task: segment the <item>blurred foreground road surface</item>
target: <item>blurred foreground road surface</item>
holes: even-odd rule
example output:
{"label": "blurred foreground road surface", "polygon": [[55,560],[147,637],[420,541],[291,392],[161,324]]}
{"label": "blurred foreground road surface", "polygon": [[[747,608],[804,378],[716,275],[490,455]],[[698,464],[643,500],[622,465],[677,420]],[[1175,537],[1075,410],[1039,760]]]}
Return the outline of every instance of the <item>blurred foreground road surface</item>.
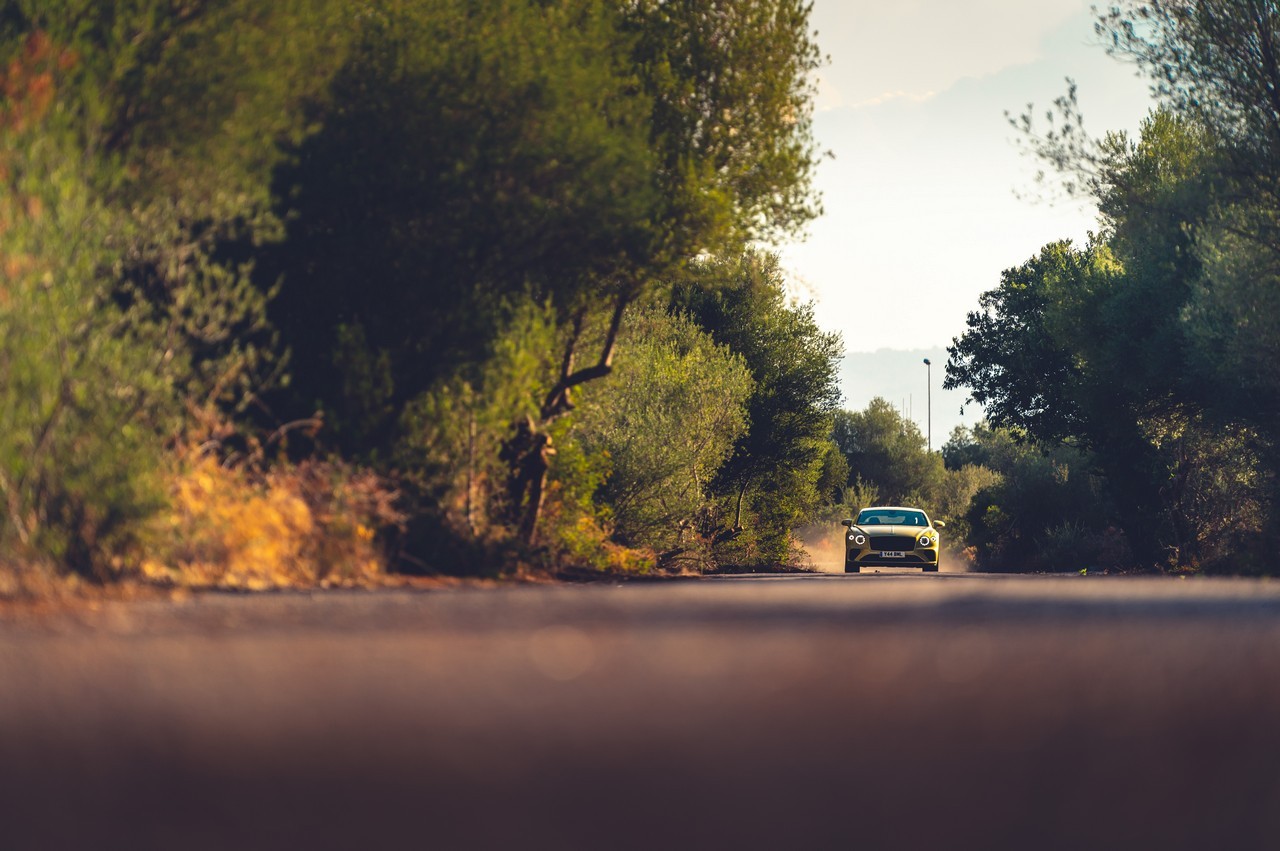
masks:
{"label": "blurred foreground road surface", "polygon": [[1229,580],[863,575],[408,592],[197,596],[183,603],[107,604],[94,611],[0,622],[0,849],[289,849],[615,848],[1280,849],[1280,583]]}

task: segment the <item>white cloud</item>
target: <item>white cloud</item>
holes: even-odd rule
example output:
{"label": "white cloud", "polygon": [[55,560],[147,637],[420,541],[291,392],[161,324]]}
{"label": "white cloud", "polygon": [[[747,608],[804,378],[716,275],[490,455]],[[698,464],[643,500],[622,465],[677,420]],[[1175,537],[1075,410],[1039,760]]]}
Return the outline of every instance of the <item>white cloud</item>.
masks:
{"label": "white cloud", "polygon": [[875,97],[852,104],[851,109],[857,109],[880,106],[893,101],[905,101],[911,103],[922,103],[935,97],[938,92],[931,91],[920,93],[909,92],[898,90],[899,91],[885,92]]}
{"label": "white cloud", "polygon": [[[1079,79],[1081,101],[1092,133],[1134,126],[1146,110],[1146,87],[1100,49],[1087,46],[1092,33],[1087,5],[1052,32],[1016,41],[984,60],[931,71],[936,87],[916,79],[885,80],[876,88],[853,84],[839,75],[824,76],[814,129],[819,148],[834,151],[836,159],[822,162],[815,183],[824,196],[825,216],[811,226],[808,240],[783,250],[784,263],[817,301],[819,322],[844,334],[848,351],[935,348],[961,333],[979,294],[997,284],[1002,270],[1022,262],[1047,242],[1067,237],[1081,239],[1095,225],[1093,211],[1081,206],[1050,207],[1018,201],[1013,190],[1029,188],[1037,164],[1019,156],[1003,111],[1021,109],[1030,100],[1044,106],[1064,91],[1066,75]],[[898,9],[897,31],[912,31],[919,10],[938,6],[933,0],[901,0],[874,13],[887,20]],[[873,308],[883,293],[916,304],[911,321],[885,320]],[[965,46],[949,56],[961,58],[988,37],[969,34],[989,24],[979,17],[950,35]],[[1076,0],[1016,0],[1053,19],[1080,5]],[[842,62],[841,45],[820,35],[823,49],[833,55],[833,65]],[[819,0],[816,11],[870,7],[860,2],[839,6],[831,0]],[[1010,7],[1010,0],[973,0],[973,8]],[[1019,63],[1019,58],[1032,54],[1040,58]],[[983,66],[1001,69],[981,74]]]}
{"label": "white cloud", "polygon": [[831,56],[832,62],[823,74],[842,95],[842,103],[869,103],[886,92],[940,92],[966,77],[980,77],[1035,60],[1040,54],[1043,37],[1075,15],[1088,12],[1091,0],[900,0],[886,4],[883,0],[816,0],[813,19],[823,48]]}

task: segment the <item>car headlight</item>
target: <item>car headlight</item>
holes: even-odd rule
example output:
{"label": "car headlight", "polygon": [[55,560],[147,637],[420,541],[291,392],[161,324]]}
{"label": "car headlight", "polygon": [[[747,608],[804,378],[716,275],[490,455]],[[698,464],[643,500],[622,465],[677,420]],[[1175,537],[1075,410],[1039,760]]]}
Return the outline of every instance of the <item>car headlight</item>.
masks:
{"label": "car headlight", "polygon": [[852,533],[848,535],[848,541],[853,543],[858,546],[863,546],[866,542],[866,538],[861,534],[854,534]]}
{"label": "car headlight", "polygon": [[929,534],[927,533],[921,535],[918,542],[919,546],[924,547],[929,547],[933,542],[933,540]]}

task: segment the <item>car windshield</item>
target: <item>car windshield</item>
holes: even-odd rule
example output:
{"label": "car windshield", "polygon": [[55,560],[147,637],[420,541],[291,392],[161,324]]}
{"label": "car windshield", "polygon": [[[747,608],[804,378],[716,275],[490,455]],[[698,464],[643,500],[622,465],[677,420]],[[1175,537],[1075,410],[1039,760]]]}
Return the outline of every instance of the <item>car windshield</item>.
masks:
{"label": "car windshield", "polygon": [[857,525],[903,525],[924,527],[928,525],[924,513],[920,511],[908,510],[878,509],[866,509],[859,513],[857,520]]}

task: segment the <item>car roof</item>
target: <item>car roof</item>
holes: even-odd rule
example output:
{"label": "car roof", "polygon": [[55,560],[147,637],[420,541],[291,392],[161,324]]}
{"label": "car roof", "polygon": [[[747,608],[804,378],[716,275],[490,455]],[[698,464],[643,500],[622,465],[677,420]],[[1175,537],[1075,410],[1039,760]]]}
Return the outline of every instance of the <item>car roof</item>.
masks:
{"label": "car roof", "polygon": [[869,506],[862,509],[860,511],[917,511],[924,512],[922,508],[899,506]]}

